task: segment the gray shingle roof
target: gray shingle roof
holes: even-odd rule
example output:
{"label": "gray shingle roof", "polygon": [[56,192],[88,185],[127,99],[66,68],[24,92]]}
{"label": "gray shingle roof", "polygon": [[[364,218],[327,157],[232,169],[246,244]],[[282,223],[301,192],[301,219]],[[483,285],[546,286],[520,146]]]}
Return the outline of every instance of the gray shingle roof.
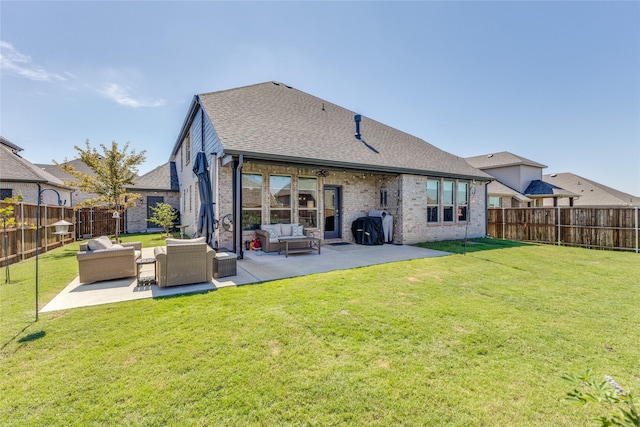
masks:
{"label": "gray shingle roof", "polygon": [[135,179],[135,184],[131,189],[138,190],[154,190],[179,191],[178,181],[176,168],[174,162],[168,162]]}
{"label": "gray shingle roof", "polygon": [[493,181],[488,184],[487,189],[488,194],[494,196],[506,196],[515,198],[522,202],[529,202],[532,200],[527,197],[513,189],[505,185],[498,181]]}
{"label": "gray shingle roof", "polygon": [[[65,172],[60,169],[57,165],[47,164],[37,164],[38,167],[42,169],[61,180],[67,182],[75,181],[75,179],[72,175]],[[94,175],[93,171],[83,162],[79,159],[75,159],[67,162],[66,163],[70,164],[77,170],[90,175]]]}
{"label": "gray shingle roof", "polygon": [[4,145],[8,147],[15,153],[19,152],[24,150],[1,135],[0,136],[0,144]]}
{"label": "gray shingle roof", "polygon": [[542,168],[546,168],[547,166],[506,151],[497,153],[493,153],[471,157],[466,158],[468,163],[477,168],[482,170],[494,168],[520,165],[537,167]]}
{"label": "gray shingle roof", "polygon": [[525,191],[524,194],[528,196],[578,196],[571,192],[557,186],[549,183],[542,180],[532,180]]}
{"label": "gray shingle roof", "polygon": [[59,179],[41,168],[31,163],[14,152],[14,150],[5,144],[0,144],[0,180],[5,181],[21,182],[46,183],[60,187],[65,187],[63,182]]}
{"label": "gray shingle roof", "polygon": [[491,177],[468,164],[465,160],[442,150],[418,138],[363,116],[360,127],[362,140],[355,139],[355,113],[339,106],[280,83],[268,82],[250,86],[199,95],[199,99],[216,131],[227,154],[243,154],[250,157],[341,168],[351,168],[428,175],[465,177],[485,180]]}
{"label": "gray shingle roof", "polygon": [[558,173],[556,174],[547,174],[542,176],[544,181],[564,188],[580,196],[580,197],[575,203],[576,206],[616,206],[625,205],[640,206],[640,198],[604,185],[571,173]]}

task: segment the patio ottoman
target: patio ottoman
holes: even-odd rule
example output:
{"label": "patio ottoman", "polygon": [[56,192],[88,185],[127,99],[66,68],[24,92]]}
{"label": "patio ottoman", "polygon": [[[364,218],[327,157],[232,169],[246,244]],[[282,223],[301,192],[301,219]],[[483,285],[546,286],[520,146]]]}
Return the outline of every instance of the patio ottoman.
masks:
{"label": "patio ottoman", "polygon": [[229,276],[233,276],[237,274],[237,256],[235,253],[217,252],[213,261],[213,274],[214,278],[217,278]]}

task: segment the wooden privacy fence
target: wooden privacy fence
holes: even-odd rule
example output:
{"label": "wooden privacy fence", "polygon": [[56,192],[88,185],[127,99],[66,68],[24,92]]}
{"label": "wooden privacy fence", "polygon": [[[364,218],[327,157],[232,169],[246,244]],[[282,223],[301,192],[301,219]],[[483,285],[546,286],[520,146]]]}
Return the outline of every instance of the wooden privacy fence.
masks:
{"label": "wooden privacy fence", "polygon": [[[0,230],[2,237],[0,248],[0,266],[4,266],[7,262],[10,264],[34,256],[36,252],[36,232],[39,232],[39,254],[74,241],[74,225],[69,226],[69,234],[63,235],[55,234],[55,228],[52,224],[60,220],[64,220],[74,224],[74,210],[69,207],[53,205],[40,205],[40,228],[36,231],[37,213],[37,205],[22,202],[14,204],[14,218],[18,226]],[[8,206],[7,202],[1,201],[0,207]]]}
{"label": "wooden privacy fence", "polygon": [[513,240],[602,249],[639,251],[639,207],[544,207],[540,208],[488,208],[488,234],[492,237]]}
{"label": "wooden privacy fence", "polygon": [[[77,210],[76,215],[75,230],[77,239],[89,238],[94,236],[111,235],[116,235],[116,219],[113,218],[113,214],[106,209],[102,208],[85,208]],[[119,233],[125,232],[125,223],[126,213],[120,217]]]}

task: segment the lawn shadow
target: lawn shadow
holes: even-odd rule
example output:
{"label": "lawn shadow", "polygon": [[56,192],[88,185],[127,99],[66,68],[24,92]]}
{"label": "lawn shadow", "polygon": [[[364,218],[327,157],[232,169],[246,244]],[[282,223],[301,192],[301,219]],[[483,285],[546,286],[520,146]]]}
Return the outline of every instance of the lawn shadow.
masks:
{"label": "lawn shadow", "polygon": [[416,246],[425,248],[443,251],[451,253],[458,254],[477,252],[499,249],[504,249],[527,246],[533,246],[536,244],[515,241],[489,238],[474,238],[466,241],[466,245],[464,240],[459,240],[435,242],[429,242],[417,244]]}
{"label": "lawn shadow", "polygon": [[43,257],[54,259],[63,259],[73,257],[75,257],[77,253],[78,249],[76,248],[72,249],[66,248],[65,249],[61,251],[51,252],[43,254]]}
{"label": "lawn shadow", "polygon": [[47,333],[44,331],[37,331],[39,332],[32,333],[21,338],[16,342],[21,343],[31,342],[44,337]]}

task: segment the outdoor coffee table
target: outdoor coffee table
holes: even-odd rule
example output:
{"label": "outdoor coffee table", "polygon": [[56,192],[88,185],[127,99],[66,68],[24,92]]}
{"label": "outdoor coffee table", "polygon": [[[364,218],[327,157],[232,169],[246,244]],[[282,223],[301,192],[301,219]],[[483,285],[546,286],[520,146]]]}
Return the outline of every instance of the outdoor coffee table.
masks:
{"label": "outdoor coffee table", "polygon": [[148,276],[140,277],[141,269],[143,265],[152,264],[156,264],[156,258],[141,258],[136,260],[137,268],[137,286],[151,285],[156,283],[155,270],[155,265],[154,268],[154,276]]}
{"label": "outdoor coffee table", "polygon": [[[289,237],[287,238],[279,238],[278,240],[281,245],[280,245],[278,253],[279,255],[281,253],[282,245],[283,243],[285,247],[285,255],[287,258],[289,254],[298,253],[309,253],[317,250],[319,256],[321,252],[321,246],[319,238],[311,237]],[[306,242],[309,244],[302,248],[289,248],[289,243],[296,243],[299,242]]]}

